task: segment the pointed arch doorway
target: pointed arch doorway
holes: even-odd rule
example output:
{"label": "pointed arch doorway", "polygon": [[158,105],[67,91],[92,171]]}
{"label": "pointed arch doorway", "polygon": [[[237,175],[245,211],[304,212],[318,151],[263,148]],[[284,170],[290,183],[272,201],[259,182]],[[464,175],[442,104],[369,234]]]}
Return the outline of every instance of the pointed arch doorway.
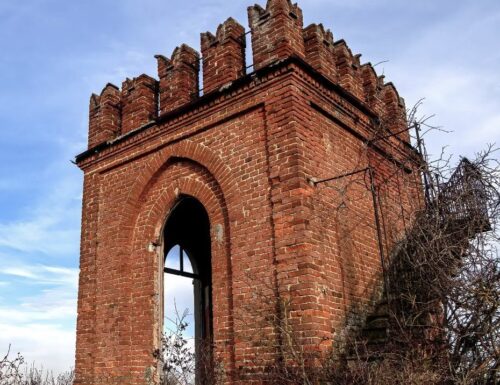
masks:
{"label": "pointed arch doorway", "polygon": [[[176,314],[172,314],[174,300],[180,313],[187,307],[190,311],[186,321],[193,324],[188,326],[187,331],[188,337],[194,338],[194,345],[196,357],[207,354],[206,348],[211,346],[213,333],[212,310],[212,287],[210,225],[209,218],[204,206],[195,198],[188,196],[181,196],[171,211],[166,222],[163,233],[164,247],[164,327],[169,319],[175,319]],[[174,290],[181,298],[174,298]]]}

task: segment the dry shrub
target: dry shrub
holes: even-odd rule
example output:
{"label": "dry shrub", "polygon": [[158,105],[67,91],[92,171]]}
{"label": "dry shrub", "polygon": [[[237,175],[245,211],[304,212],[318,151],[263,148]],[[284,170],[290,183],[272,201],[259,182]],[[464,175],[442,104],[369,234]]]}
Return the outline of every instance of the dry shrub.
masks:
{"label": "dry shrub", "polygon": [[72,385],[74,380],[74,371],[72,370],[62,373],[56,376],[51,372],[40,368],[36,368],[34,365],[26,366],[24,359],[19,353],[13,358],[10,358],[10,346],[7,353],[0,362],[0,385]]}
{"label": "dry shrub", "polygon": [[213,352],[213,348],[209,342],[203,341],[195,341],[193,347],[186,335],[186,331],[189,325],[186,320],[188,313],[187,309],[180,315],[176,307],[175,318],[170,321],[174,327],[163,335],[161,352],[158,356],[161,368],[160,381],[162,385],[191,385],[195,384],[212,385],[218,385],[224,382],[225,374],[224,369],[220,361],[215,358]]}

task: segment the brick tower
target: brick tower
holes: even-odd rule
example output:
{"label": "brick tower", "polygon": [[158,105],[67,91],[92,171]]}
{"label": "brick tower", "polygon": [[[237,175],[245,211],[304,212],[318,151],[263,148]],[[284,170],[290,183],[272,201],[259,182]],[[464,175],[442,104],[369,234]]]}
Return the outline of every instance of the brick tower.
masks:
{"label": "brick tower", "polygon": [[[163,316],[164,254],[176,243],[194,255],[201,308],[197,311],[197,337],[211,340],[214,356],[223,362],[227,383],[250,383],[276,359],[276,346],[283,337],[273,321],[285,315],[303,349],[325,351],[334,347],[346,328],[362,326],[368,310],[380,299],[385,258],[420,204],[421,195],[418,160],[406,129],[405,107],[394,86],[378,76],[370,64],[361,64],[343,40],[335,41],[331,32],[316,24],[304,28],[301,8],[287,0],[269,0],[265,9],[257,5],[248,8],[253,58],[245,58],[246,29],[231,18],[219,26],[215,35],[208,32],[201,35],[201,54],[184,44],[174,50],[170,58],[158,55],[158,79],[145,75],[124,81],[121,89],[108,83],[99,95],[91,95],[88,149],[75,159],[84,173],[83,209],[76,354],[76,384],[147,384],[158,380],[155,353],[159,348]],[[204,92],[200,93],[200,66]],[[251,73],[246,65],[253,62]]]}

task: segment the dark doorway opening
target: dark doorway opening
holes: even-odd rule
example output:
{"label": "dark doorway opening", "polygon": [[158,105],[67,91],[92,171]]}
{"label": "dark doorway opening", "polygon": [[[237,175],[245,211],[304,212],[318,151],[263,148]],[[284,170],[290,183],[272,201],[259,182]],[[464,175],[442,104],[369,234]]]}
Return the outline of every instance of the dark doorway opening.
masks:
{"label": "dark doorway opening", "polygon": [[[196,357],[206,357],[212,343],[213,328],[212,321],[212,287],[211,264],[210,226],[208,214],[202,204],[194,198],[187,196],[182,196],[177,202],[167,220],[163,234],[164,240],[164,285],[165,289],[164,298],[164,319],[174,319],[177,315],[167,313],[172,311],[172,301],[176,300],[176,307],[182,306],[181,313],[187,305],[190,313],[187,322],[195,322],[187,328],[188,334],[194,335],[194,348]],[[173,288],[182,298],[180,305],[178,299],[172,298],[172,292],[169,293],[169,288]],[[189,281],[193,282],[191,292],[180,293],[178,289],[189,291]],[[200,371],[197,369],[197,383],[200,383]]]}

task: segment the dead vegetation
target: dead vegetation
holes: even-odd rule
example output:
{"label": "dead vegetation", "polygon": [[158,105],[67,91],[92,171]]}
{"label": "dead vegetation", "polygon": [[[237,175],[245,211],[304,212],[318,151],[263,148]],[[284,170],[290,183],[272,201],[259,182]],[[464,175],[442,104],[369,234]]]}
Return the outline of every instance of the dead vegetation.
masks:
{"label": "dead vegetation", "polygon": [[[266,325],[259,325],[259,329],[267,328],[279,336],[279,346],[271,339],[258,335],[252,343],[274,350],[275,362],[270,366],[267,357],[253,363],[247,372],[235,374],[240,380],[279,385],[285,384],[380,385],[386,384],[441,385],[500,385],[500,257],[498,253],[500,208],[500,167],[497,150],[491,146],[471,160],[462,157],[454,167],[442,156],[434,161],[427,158],[420,128],[426,125],[430,131],[437,129],[427,125],[427,119],[416,121],[416,108],[409,112],[409,127],[420,130],[416,140],[423,159],[420,170],[425,191],[425,203],[406,226],[402,235],[386,256],[383,281],[384,285],[383,295],[378,304],[378,331],[384,332],[375,337],[361,329],[345,329],[342,340],[331,342],[331,349],[326,352],[322,348],[305,350],[290,318],[291,299],[280,297],[276,313],[260,314],[258,309],[244,309],[248,315],[255,311],[255,319],[263,320]],[[268,290],[259,294],[260,301],[272,307],[276,300],[271,282]]]}
{"label": "dead vegetation", "polygon": [[[291,384],[372,385],[398,384],[423,385],[500,385],[500,257],[498,253],[500,242],[499,226],[500,212],[500,166],[496,149],[492,145],[471,160],[463,158],[453,167],[442,157],[435,161],[427,159],[422,137],[417,138],[423,159],[421,171],[425,188],[425,203],[388,255],[384,272],[385,291],[379,306],[380,313],[378,329],[384,332],[375,338],[359,329],[345,330],[342,341],[331,341],[331,349],[304,350],[290,317],[291,298],[280,298],[277,307],[272,284],[267,292],[255,294],[261,296],[261,302],[277,308],[276,313],[258,314],[259,309],[245,309],[257,313],[255,318],[264,320],[266,324],[259,327],[275,331],[280,344],[259,335],[253,342],[274,351],[275,361],[270,366],[267,357],[261,362],[254,362],[250,381],[279,385]],[[156,353],[161,369],[161,382],[165,385],[185,385],[197,383],[209,385],[223,384],[227,379],[225,368],[214,355],[210,343],[199,344],[193,349],[184,335],[187,325],[184,316],[177,317],[176,330],[164,337],[161,351]],[[26,369],[21,355],[10,358],[8,353],[0,362],[0,385],[70,385],[73,381],[73,371],[58,376],[33,368]],[[413,110],[410,115],[410,127],[423,126],[425,121],[416,121]],[[245,373],[234,373],[240,380],[245,381]]]}
{"label": "dead vegetation", "polygon": [[0,361],[0,385],[72,385],[74,378],[74,371],[72,370],[60,374],[56,376],[51,372],[45,370],[42,368],[38,368],[33,365],[27,366],[22,355],[18,354],[11,358],[10,345],[6,354]]}

